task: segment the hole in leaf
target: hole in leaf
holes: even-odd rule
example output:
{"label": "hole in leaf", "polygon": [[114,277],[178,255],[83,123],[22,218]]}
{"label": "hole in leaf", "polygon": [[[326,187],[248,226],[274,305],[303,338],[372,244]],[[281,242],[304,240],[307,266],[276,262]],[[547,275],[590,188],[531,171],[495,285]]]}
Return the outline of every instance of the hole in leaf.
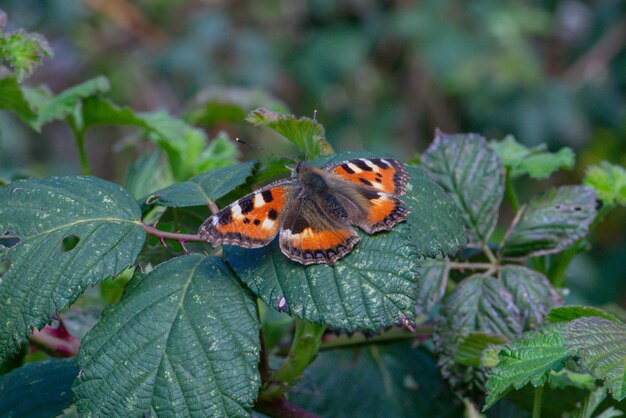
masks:
{"label": "hole in leaf", "polygon": [[61,248],[63,252],[68,252],[74,249],[78,244],[80,240],[79,236],[73,235],[69,235],[62,240]]}
{"label": "hole in leaf", "polygon": [[7,235],[0,236],[0,247],[9,248],[10,248],[18,244],[21,240],[19,237],[7,234]]}

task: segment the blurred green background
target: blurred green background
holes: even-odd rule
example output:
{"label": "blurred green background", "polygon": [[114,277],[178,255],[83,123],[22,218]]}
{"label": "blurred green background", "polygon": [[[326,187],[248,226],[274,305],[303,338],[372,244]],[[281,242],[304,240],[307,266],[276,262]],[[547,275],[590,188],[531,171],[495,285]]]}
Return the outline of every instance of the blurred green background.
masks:
{"label": "blurred green background", "polygon": [[[111,79],[114,101],[142,111],[164,109],[181,116],[200,96],[217,92],[224,88],[261,89],[285,104],[294,114],[312,116],[316,109],[318,120],[325,126],[329,141],[337,151],[362,148],[394,154],[406,160],[428,147],[436,127],[448,132],[477,132],[496,140],[510,133],[527,146],[546,142],[552,151],[566,145],[577,151],[577,166],[572,172],[559,173],[547,181],[521,180],[519,185],[523,201],[552,184],[579,183],[586,166],[605,160],[626,166],[626,2],[617,0],[578,1],[428,0],[417,1],[315,0],[226,1],[222,0],[0,0],[0,8],[9,15],[8,31],[20,28],[41,33],[49,40],[55,55],[26,82],[30,85],[45,83],[55,92],[101,74]],[[594,231],[592,252],[577,257],[570,271],[571,301],[599,304],[617,302],[626,307],[626,214],[617,209]],[[80,173],[78,154],[68,127],[60,123],[46,126],[42,134],[35,134],[8,113],[0,113],[0,176],[71,174]],[[95,175],[120,182],[134,157],[125,129],[102,128],[89,133],[87,149]],[[209,127],[211,138],[220,130],[281,150],[284,146],[243,122]]]}

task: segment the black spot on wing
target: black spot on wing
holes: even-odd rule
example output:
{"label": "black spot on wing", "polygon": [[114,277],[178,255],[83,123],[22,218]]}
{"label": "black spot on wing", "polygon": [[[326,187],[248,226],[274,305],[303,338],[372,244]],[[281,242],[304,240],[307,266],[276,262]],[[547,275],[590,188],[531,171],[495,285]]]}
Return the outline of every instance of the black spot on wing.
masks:
{"label": "black spot on wing", "polygon": [[276,220],[278,216],[278,214],[276,210],[272,208],[272,209],[269,210],[267,215],[270,220]]}
{"label": "black spot on wing", "polygon": [[359,178],[359,181],[363,184],[368,186],[372,186],[372,183],[368,180],[363,178]]}
{"label": "black spot on wing", "polygon": [[266,190],[262,192],[261,193],[262,197],[265,203],[269,203],[273,201],[273,197],[271,191],[272,190]]}
{"label": "black spot on wing", "polygon": [[261,223],[259,219],[254,219],[253,223],[257,226],[261,224],[259,223]]}
{"label": "black spot on wing", "polygon": [[254,209],[253,196],[249,196],[240,200],[238,203],[241,209],[241,213],[245,215],[245,214],[249,213]]}

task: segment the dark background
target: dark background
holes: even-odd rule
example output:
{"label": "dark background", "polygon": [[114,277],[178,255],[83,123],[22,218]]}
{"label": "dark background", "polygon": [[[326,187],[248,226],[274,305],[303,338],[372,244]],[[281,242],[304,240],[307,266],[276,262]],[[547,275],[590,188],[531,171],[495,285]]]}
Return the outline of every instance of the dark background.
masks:
{"label": "dark background", "polygon": [[[580,183],[586,166],[605,160],[626,166],[626,3],[618,0],[579,1],[425,0],[372,1],[298,0],[242,1],[198,0],[0,0],[0,8],[9,15],[8,31],[20,28],[44,34],[56,54],[26,82],[30,85],[45,83],[56,92],[101,74],[110,80],[115,102],[145,111],[164,109],[181,116],[199,93],[220,87],[260,88],[278,99],[297,115],[312,116],[315,109],[331,143],[337,151],[364,148],[408,159],[427,148],[437,127],[447,132],[478,132],[493,140],[511,134],[528,146],[546,142],[552,151],[567,145],[578,153],[574,171],[558,173],[546,181],[518,180],[522,201],[554,184]],[[570,301],[598,304],[617,302],[626,307],[626,210],[615,209],[592,235],[593,250],[576,258],[569,271]],[[79,174],[79,159],[67,125],[51,124],[37,135],[7,113],[0,113],[0,176]],[[89,132],[87,149],[95,175],[120,182],[134,154],[128,151],[126,130],[105,128]],[[213,128],[212,137],[221,129],[280,151],[282,147],[260,130],[250,129],[243,123]],[[505,207],[502,217],[509,220],[512,215]]]}

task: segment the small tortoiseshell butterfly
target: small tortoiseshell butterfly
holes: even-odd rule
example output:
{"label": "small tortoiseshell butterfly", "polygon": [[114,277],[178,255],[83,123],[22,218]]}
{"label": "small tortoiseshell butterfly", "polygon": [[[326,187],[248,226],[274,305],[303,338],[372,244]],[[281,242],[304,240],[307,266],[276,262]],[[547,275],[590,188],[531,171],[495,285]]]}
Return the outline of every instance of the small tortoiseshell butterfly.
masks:
{"label": "small tortoiseshell butterfly", "polygon": [[396,160],[384,158],[359,158],[325,166],[320,169],[299,160],[291,178],[279,180],[244,197],[221,210],[203,223],[198,233],[200,237],[216,246],[224,244],[256,249],[269,244],[280,230],[279,242],[281,250],[287,257],[304,265],[317,264],[332,264],[349,253],[360,239],[352,225],[357,226],[369,234],[388,230],[406,219],[409,212],[402,201],[395,196],[404,194],[409,175],[403,164]]}

